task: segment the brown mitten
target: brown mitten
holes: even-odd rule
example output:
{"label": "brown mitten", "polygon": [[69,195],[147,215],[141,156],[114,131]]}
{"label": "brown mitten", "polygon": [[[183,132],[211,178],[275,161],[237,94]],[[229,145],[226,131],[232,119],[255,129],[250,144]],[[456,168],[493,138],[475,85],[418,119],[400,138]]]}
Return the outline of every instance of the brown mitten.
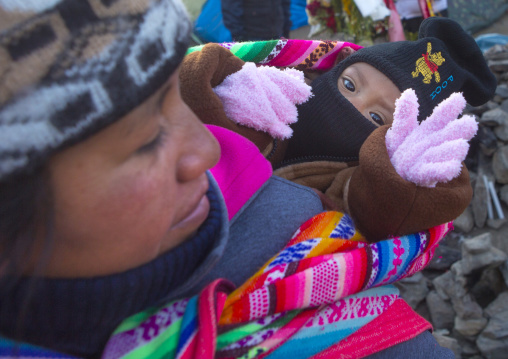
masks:
{"label": "brown mitten", "polygon": [[467,169],[464,165],[460,174],[457,178],[445,183],[439,183],[433,188],[418,186],[411,182],[405,180],[397,174],[389,158],[385,142],[385,136],[390,126],[382,126],[374,131],[368,138],[360,150],[360,164],[354,171],[348,183],[347,200],[349,211],[358,229],[369,241],[373,242],[384,239],[391,235],[404,235],[418,232],[455,219],[466,209],[472,197],[472,190]]}
{"label": "brown mitten", "polygon": [[272,145],[273,138],[269,134],[246,127],[235,123],[227,118],[221,101],[212,89],[221,83],[227,76],[240,70],[245,62],[237,57],[227,49],[217,44],[207,44],[199,51],[192,52],[184,58],[180,70],[180,89],[182,98],[185,102],[203,123],[215,125],[229,129],[249,139],[263,152]]}

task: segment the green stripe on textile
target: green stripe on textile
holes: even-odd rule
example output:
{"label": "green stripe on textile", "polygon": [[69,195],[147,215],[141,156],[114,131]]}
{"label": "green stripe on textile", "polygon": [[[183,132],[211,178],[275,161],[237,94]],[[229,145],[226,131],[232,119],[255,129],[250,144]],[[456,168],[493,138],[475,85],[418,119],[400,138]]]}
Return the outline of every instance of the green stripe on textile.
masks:
{"label": "green stripe on textile", "polygon": [[135,349],[121,358],[124,359],[137,359],[141,358],[146,359],[173,358],[175,356],[179,338],[180,329],[181,329],[182,320],[181,318],[173,323],[156,337],[146,344]]}
{"label": "green stripe on textile", "polygon": [[244,61],[247,61],[256,63],[261,61],[265,59],[276,45],[278,41],[276,40],[272,40],[270,41],[263,41],[255,42],[250,51],[244,56]]}
{"label": "green stripe on textile", "polygon": [[185,56],[186,56],[193,52],[197,51],[201,51],[201,49],[206,45],[198,45],[196,46],[190,47],[188,48],[186,53]]}
{"label": "green stripe on textile", "polygon": [[140,322],[141,323],[156,313],[161,309],[157,308],[153,307],[155,308],[150,308],[142,312],[133,315],[124,320],[116,329],[113,334],[113,335],[133,329],[139,326]]}
{"label": "green stripe on textile", "polygon": [[245,61],[244,57],[247,53],[248,54],[255,42],[246,42],[242,43],[238,43],[234,44],[230,50],[231,52],[241,59]]}
{"label": "green stripe on textile", "polygon": [[221,350],[227,346],[232,344],[244,338],[249,335],[253,334],[263,329],[280,328],[284,326],[294,318],[298,314],[302,311],[300,310],[296,310],[289,312],[285,315],[271,323],[267,325],[260,324],[253,322],[237,328],[222,334],[218,336],[217,341],[217,351]]}

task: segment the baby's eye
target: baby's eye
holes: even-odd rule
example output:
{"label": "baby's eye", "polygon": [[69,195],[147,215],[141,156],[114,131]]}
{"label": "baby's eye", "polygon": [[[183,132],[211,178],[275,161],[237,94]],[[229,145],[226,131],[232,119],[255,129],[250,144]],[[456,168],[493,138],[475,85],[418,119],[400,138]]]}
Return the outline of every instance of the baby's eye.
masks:
{"label": "baby's eye", "polygon": [[355,87],[353,83],[353,82],[346,78],[344,78],[343,81],[344,86],[348,91],[353,92],[355,91]]}
{"label": "baby's eye", "polygon": [[384,125],[384,122],[380,115],[376,114],[378,113],[371,112],[369,113],[372,120],[379,125]]}

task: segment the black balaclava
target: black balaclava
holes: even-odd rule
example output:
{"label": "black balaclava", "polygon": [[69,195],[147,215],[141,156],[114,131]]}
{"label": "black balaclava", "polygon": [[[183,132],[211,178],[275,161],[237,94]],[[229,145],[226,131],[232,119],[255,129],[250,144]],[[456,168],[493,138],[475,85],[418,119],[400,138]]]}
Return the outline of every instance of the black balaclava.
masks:
{"label": "black balaclava", "polygon": [[423,120],[431,114],[435,106],[455,92],[463,92],[466,101],[473,106],[478,106],[488,101],[494,94],[497,82],[487,65],[481,51],[472,37],[464,31],[460,25],[451,19],[434,17],[423,21],[420,27],[419,40],[385,43],[362,49],[343,60],[334,68],[314,81],[312,85],[314,97],[298,107],[299,121],[292,126],[294,133],[289,143],[285,158],[289,162],[321,160],[354,161],[358,160],[359,150],[365,140],[376,127],[357,110],[339,91],[337,85],[338,78],[346,68],[355,63],[363,62],[371,65],[387,76],[402,92],[409,88],[415,89],[420,104],[418,121]]}

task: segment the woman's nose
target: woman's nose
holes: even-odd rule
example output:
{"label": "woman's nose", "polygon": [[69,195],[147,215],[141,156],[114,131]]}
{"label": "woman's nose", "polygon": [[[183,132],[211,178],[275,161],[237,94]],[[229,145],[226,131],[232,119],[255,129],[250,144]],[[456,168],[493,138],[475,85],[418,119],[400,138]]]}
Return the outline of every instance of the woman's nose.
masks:
{"label": "woman's nose", "polygon": [[187,129],[183,143],[182,154],[178,161],[177,176],[178,182],[184,182],[189,181],[201,176],[207,170],[213,167],[218,161],[220,157],[220,148],[218,143],[214,136],[210,133],[199,119],[195,115],[191,110],[187,108],[188,114],[186,121],[188,121],[186,128]]}

